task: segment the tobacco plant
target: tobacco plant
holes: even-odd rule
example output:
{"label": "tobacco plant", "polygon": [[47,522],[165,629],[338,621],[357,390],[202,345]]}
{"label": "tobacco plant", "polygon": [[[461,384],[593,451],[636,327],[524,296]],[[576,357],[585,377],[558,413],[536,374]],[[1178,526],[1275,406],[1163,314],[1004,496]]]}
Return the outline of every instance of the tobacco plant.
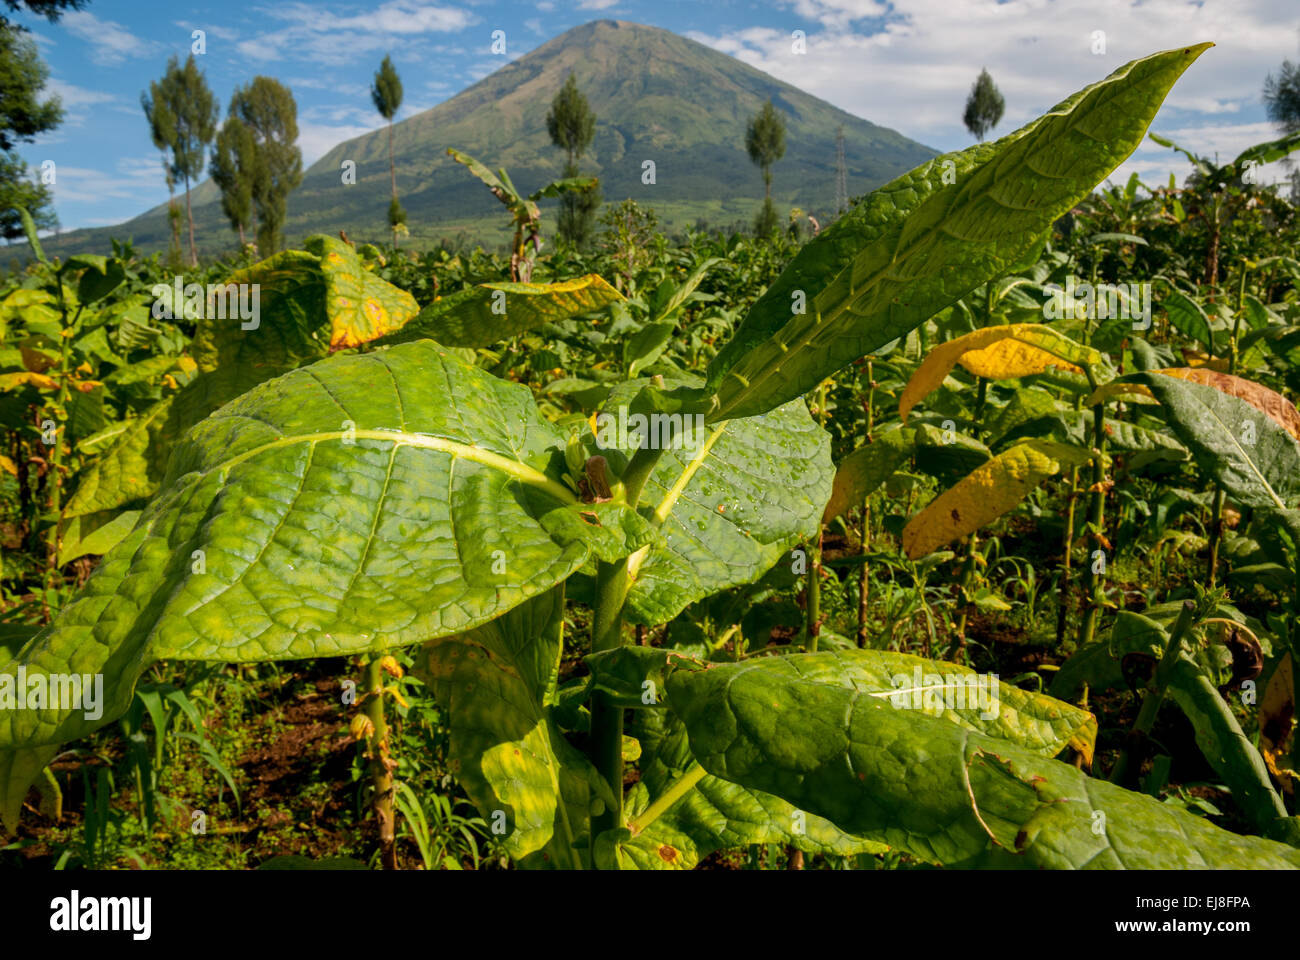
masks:
{"label": "tobacco plant", "polygon": [[[1135,60],[1004,139],[933,159],[873,193],[807,244],[753,306],[705,371],[618,383],[592,418],[546,419],[528,388],[476,367],[473,350],[622,300],[596,276],[558,284],[487,284],[438,300],[420,312],[343,246],[322,238],[250,269],[276,296],[259,338],[258,383],[228,384],[254,339],[227,322],[200,327],[202,395],[157,414],[179,440],[155,444],[145,423],[117,460],[171,454],[142,477],[153,499],[72,602],[15,653],[1,672],[104,674],[107,705],[95,722],[73,709],[6,711],[0,718],[0,802],[11,827],[28,789],[59,747],[127,711],[140,672],[160,658],[237,662],[383,653],[407,645],[448,719],[452,769],[494,833],[521,867],[688,868],[724,845],[782,843],[807,853],[898,853],[939,864],[1049,867],[1300,866],[1300,849],[1264,838],[1235,836],[1185,811],[1088,775],[1097,723],[1085,708],[1003,684],[989,700],[970,668],[880,650],[760,651],[716,663],[704,648],[628,645],[625,625],[658,626],[696,602],[807,558],[800,545],[816,545],[835,477],[828,436],[803,399],[849,363],[880,351],[972,292],[1036,260],[1050,228],[1138,145],[1168,89],[1209,44]],[[1105,478],[1106,390],[1146,388],[1164,407],[1174,431],[1235,496],[1291,520],[1296,497],[1295,444],[1281,427],[1259,422],[1260,446],[1244,452],[1201,422],[1244,403],[1209,385],[1147,371],[1119,381],[1095,349],[1020,326],[978,332],[934,351],[986,378],[1006,373],[971,357],[1026,347],[1030,365],[1070,364],[1083,371],[1095,413],[1086,442],[1014,445],[977,469],[979,487],[1007,500],[1065,464],[1092,464],[1094,487]],[[920,557],[992,518],[962,487],[968,477],[913,521],[905,538],[909,555]],[[1208,620],[1208,605],[1167,630],[1150,697],[1200,703],[1186,667],[1190,623]],[[591,608],[587,673],[559,682],[567,603]],[[1253,807],[1261,830],[1283,837],[1267,799]],[[320,359],[329,348],[369,343],[366,351]],[[972,695],[946,710],[941,693],[954,687]],[[647,354],[636,348],[622,357],[634,376]],[[924,427],[882,442],[903,449]],[[629,787],[623,765],[634,758],[641,776]],[[836,493],[860,505],[863,486]],[[665,323],[672,297],[651,311]],[[1068,748],[1080,766],[1052,758]],[[1091,535],[1105,520],[1089,511]]]}

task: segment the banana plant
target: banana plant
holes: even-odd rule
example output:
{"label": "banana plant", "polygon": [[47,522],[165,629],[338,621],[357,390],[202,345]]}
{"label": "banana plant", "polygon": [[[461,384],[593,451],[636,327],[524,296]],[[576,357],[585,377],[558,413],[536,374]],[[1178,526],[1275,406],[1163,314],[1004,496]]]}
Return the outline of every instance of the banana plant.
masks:
{"label": "banana plant", "polygon": [[[633,379],[612,389],[593,420],[547,421],[527,386],[495,378],[458,349],[425,336],[363,354],[332,356],[258,384],[193,425],[175,447],[157,491],[135,525],[54,621],[11,656],[1,673],[104,675],[102,716],[63,704],[0,713],[0,809],[11,826],[31,784],[59,747],[125,712],[141,671],[157,660],[259,661],[383,652],[418,646],[417,667],[448,716],[453,769],[488,825],[521,867],[684,868],[727,843],[784,843],[803,851],[900,852],[930,863],[1043,867],[1300,866],[1300,850],[1268,839],[1236,835],[1051,758],[1067,747],[1089,762],[1097,725],[1087,710],[940,662],[870,650],[835,650],[714,662],[691,650],[627,645],[624,624],[665,624],[691,603],[757,580],[817,536],[834,481],[829,439],[802,398],[850,362],[899,338],[977,287],[1005,275],[1041,245],[1043,234],[1137,146],[1169,88],[1208,43],[1135,60],[1004,139],[933,159],[874,193],[807,244],[752,309],[703,375]],[[560,682],[566,606],[578,601],[592,608],[587,676]],[[644,774],[629,790],[623,772],[631,761]],[[533,321],[506,318],[503,337]]]}
{"label": "banana plant", "polygon": [[526,196],[522,195],[514,185],[504,168],[499,168],[495,174],[475,158],[449,147],[447,153],[470,170],[508,210],[514,231],[511,256],[511,280],[526,283],[531,280],[536,256],[541,247],[541,213],[536,201],[558,197],[565,193],[589,190],[598,185],[598,178],[590,177],[566,178],[554,181]]}

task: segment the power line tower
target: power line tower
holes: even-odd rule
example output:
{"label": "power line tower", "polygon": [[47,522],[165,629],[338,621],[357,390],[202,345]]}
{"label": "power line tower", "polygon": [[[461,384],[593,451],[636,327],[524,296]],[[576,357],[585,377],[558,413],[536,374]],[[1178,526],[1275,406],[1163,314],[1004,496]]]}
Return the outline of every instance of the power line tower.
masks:
{"label": "power line tower", "polygon": [[848,209],[849,202],[847,187],[847,175],[843,129],[841,125],[837,128],[836,149],[836,185],[835,212],[836,218]]}

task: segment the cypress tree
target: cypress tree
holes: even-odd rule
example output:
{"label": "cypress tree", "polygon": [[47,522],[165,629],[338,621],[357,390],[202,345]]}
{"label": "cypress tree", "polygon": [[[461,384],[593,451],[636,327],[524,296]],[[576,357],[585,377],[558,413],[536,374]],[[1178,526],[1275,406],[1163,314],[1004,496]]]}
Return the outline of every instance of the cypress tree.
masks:
{"label": "cypress tree", "polygon": [[391,199],[388,218],[393,234],[393,243],[396,248],[398,235],[398,225],[406,222],[406,214],[398,199],[395,180],[395,164],[393,140],[393,118],[400,107],[403,97],[403,88],[400,78],[391,61],[390,56],[386,55],[374,77],[371,93],[373,102],[377,110],[388,122],[390,165]]}
{"label": "cypress tree", "polygon": [[986,135],[1001,120],[1006,103],[986,69],[982,69],[972,88],[965,107],[963,121],[968,130],[982,142]]}
{"label": "cypress tree", "polygon": [[[585,96],[578,87],[571,71],[564,85],[554,98],[547,119],[547,130],[553,144],[567,152],[563,177],[567,179],[579,176],[578,162],[594,138],[596,118]],[[585,248],[592,238],[596,211],[601,200],[598,188],[562,194],[558,225],[558,234],[577,248]]]}
{"label": "cypress tree", "polygon": [[750,121],[746,136],[746,148],[751,161],[761,169],[765,187],[765,198],[763,207],[755,222],[755,233],[760,236],[769,236],[776,228],[778,220],[771,199],[772,165],[783,157],[785,150],[785,122],[770,99]]}

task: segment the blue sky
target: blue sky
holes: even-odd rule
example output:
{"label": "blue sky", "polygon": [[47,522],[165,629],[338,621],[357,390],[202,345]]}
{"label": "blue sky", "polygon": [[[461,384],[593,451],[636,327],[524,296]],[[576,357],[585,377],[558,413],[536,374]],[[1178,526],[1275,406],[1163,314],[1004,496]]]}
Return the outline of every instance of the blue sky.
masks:
{"label": "blue sky", "polygon": [[[385,53],[391,53],[407,91],[399,119],[432,107],[559,33],[591,19],[609,17],[669,28],[745,61],[859,116],[945,151],[970,145],[959,114],[977,70],[987,66],[1006,98],[1007,112],[995,134],[1007,133],[1128,60],[1162,49],[1204,40],[1218,43],[1181,80],[1152,126],[1190,149],[1226,160],[1252,143],[1277,136],[1259,101],[1264,76],[1287,58],[1300,60],[1300,4],[1293,0],[799,0],[520,0],[516,2],[405,0],[175,2],[171,0],[96,0],[54,25],[28,15],[15,18],[31,29],[68,115],[62,127],[19,151],[35,170],[47,159],[56,163],[55,205],[64,229],[120,222],[167,198],[160,155],[150,143],[139,94],[163,72],[168,55],[189,53],[194,29],[205,31],[206,52],[198,60],[224,109],[235,86],[262,72],[289,84],[298,100],[303,159],[308,165],[337,143],[381,126],[368,95],[370,79]],[[1136,170],[1150,183],[1187,170],[1170,152],[1152,145],[1141,147],[1115,178]],[[506,57],[490,52],[494,30],[506,31]],[[791,36],[796,29],[806,34],[806,55],[792,55]],[[1098,30],[1104,33],[1105,52],[1094,52]]]}

